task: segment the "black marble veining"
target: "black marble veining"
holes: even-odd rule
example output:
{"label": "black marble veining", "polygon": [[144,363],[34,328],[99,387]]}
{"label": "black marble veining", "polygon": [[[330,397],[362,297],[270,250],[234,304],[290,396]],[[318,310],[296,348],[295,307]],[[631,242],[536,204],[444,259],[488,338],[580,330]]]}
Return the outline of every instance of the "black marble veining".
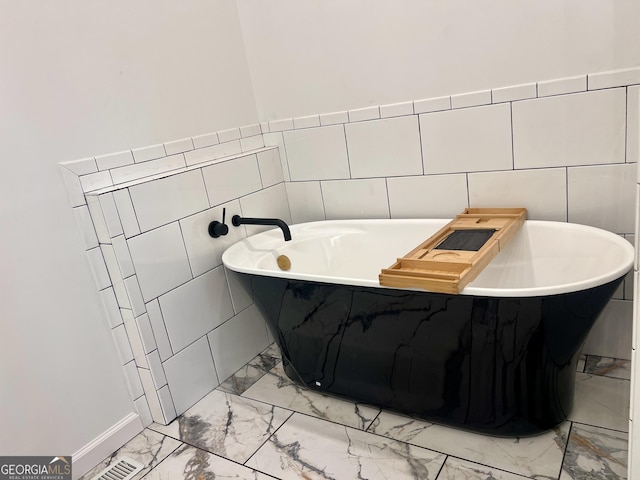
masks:
{"label": "black marble veining", "polygon": [[433,421],[496,435],[532,435],[551,429],[565,420],[572,407],[576,366],[580,349],[590,329],[622,279],[588,290],[546,297],[496,298],[326,284],[251,275],[256,303],[265,315],[270,329],[282,351],[285,372],[294,381],[309,388],[396,410]]}

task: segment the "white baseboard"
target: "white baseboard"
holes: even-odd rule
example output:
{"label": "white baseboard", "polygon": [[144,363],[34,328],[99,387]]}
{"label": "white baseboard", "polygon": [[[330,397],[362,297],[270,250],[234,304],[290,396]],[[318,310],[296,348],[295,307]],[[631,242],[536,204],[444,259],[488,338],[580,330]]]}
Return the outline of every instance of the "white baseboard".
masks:
{"label": "white baseboard", "polygon": [[72,455],[72,476],[74,480],[82,476],[118,449],[136,435],[142,431],[144,427],[138,413],[131,413],[125,417]]}

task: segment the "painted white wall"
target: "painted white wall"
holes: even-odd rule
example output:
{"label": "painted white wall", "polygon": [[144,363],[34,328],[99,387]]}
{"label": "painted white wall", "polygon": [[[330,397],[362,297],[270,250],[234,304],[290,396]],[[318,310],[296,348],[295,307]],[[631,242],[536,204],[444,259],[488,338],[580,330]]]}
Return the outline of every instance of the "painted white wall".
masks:
{"label": "painted white wall", "polygon": [[640,3],[634,0],[603,2],[599,0],[542,0],[534,2],[523,0],[404,0],[391,2],[379,0],[329,0],[318,2],[291,0],[237,0],[243,33],[259,114],[263,121],[407,101],[611,70],[640,65],[640,30],[636,27],[640,14]]}
{"label": "painted white wall", "polygon": [[92,2],[69,0],[58,2],[20,2],[0,0],[0,273],[0,453],[5,454],[72,454],[134,410],[109,332],[59,172],[59,162],[147,145],[256,122],[257,116],[234,0],[175,2],[164,0]]}

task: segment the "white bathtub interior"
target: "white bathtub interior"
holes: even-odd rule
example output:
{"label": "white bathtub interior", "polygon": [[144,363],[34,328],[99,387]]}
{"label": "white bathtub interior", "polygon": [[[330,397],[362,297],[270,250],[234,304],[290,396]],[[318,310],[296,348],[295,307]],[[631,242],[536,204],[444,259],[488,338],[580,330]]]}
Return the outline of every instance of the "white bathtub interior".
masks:
{"label": "white bathtub interior", "polygon": [[[329,283],[338,283],[379,288],[378,273],[389,266],[399,257],[407,253],[446,224],[448,220],[340,220],[334,221],[306,223],[292,226],[292,241],[285,243],[279,230],[272,230],[244,239],[223,253],[223,264],[234,271]],[[527,221],[511,241],[464,290],[461,294],[496,296],[526,296],[551,295],[586,289],[612,281],[626,274],[633,265],[634,253],[632,245],[617,235],[593,227],[559,222]],[[276,259],[280,255],[286,255],[291,261],[291,268],[286,271],[279,269]]]}

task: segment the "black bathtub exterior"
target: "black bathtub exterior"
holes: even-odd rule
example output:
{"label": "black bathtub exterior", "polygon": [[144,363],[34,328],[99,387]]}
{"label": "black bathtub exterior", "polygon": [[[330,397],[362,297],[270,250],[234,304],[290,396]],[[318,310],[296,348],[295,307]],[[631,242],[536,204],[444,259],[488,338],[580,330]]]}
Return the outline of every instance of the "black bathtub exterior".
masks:
{"label": "black bathtub exterior", "polygon": [[588,290],[543,297],[497,298],[330,284],[253,275],[251,279],[255,300],[282,352],[285,373],[294,381],[311,389],[398,411],[434,422],[494,435],[523,436],[544,432],[564,422],[572,409],[576,367],[581,347],[590,329],[623,278]]}

